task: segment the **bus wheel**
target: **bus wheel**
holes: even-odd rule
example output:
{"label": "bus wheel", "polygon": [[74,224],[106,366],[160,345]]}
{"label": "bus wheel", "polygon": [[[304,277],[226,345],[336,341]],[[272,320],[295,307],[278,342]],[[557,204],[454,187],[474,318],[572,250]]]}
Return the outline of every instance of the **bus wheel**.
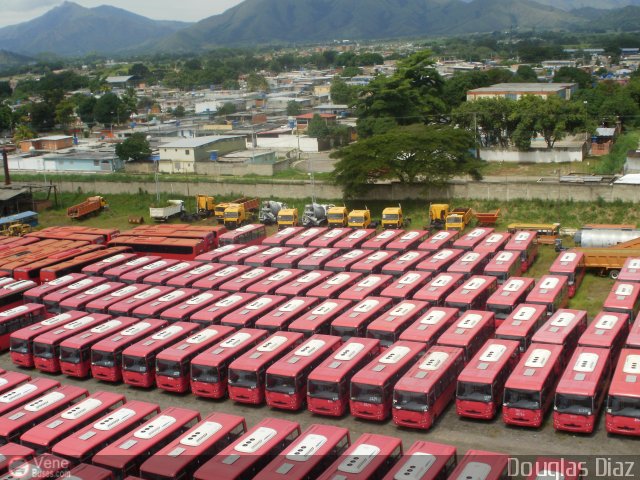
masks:
{"label": "bus wheel", "polygon": [[610,270],[609,275],[610,278],[614,280],[617,280],[620,272],[618,271],[620,270],[612,269],[614,270]]}

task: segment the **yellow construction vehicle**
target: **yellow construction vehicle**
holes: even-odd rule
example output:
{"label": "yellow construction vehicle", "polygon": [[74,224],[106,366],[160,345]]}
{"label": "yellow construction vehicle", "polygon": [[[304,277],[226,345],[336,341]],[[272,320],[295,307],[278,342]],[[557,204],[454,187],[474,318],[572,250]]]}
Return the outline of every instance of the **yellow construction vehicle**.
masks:
{"label": "yellow construction vehicle", "polygon": [[216,206],[215,203],[215,197],[211,196],[197,194],[195,198],[196,202],[196,211],[197,215],[203,218],[209,217],[215,213],[214,211]]}
{"label": "yellow construction vehicle", "polygon": [[328,225],[330,228],[341,227],[346,227],[348,223],[348,209],[344,206],[335,206],[328,209],[327,215],[328,221]]}
{"label": "yellow construction vehicle", "polygon": [[15,236],[20,237],[28,233],[31,233],[32,229],[30,225],[22,223],[17,223],[9,226],[8,231],[8,236]]}
{"label": "yellow construction vehicle", "polygon": [[353,210],[349,213],[348,218],[348,227],[356,228],[360,228],[364,229],[372,226],[370,210],[368,209],[364,209],[362,210]]}
{"label": "yellow construction vehicle", "polygon": [[289,227],[293,227],[298,226],[298,208],[282,208],[278,213],[277,219],[278,229],[283,229]]}
{"label": "yellow construction vehicle", "polygon": [[429,221],[430,219],[429,228],[432,229],[443,229],[446,223],[446,219],[449,214],[449,204],[431,204],[429,207]]}
{"label": "yellow construction vehicle", "polygon": [[257,216],[260,205],[260,201],[256,198],[251,199],[244,197],[241,202],[233,203],[229,203],[224,212],[224,225],[229,229],[235,229],[252,221],[257,220]]}
{"label": "yellow construction vehicle", "polygon": [[403,215],[402,209],[400,205],[397,207],[388,207],[383,210],[382,215],[382,229],[399,229],[407,227],[411,221],[409,218],[405,218]]}
{"label": "yellow construction vehicle", "polygon": [[446,230],[457,230],[461,231],[465,229],[473,217],[473,212],[471,208],[461,207],[453,210],[447,215],[446,220],[445,226]]}

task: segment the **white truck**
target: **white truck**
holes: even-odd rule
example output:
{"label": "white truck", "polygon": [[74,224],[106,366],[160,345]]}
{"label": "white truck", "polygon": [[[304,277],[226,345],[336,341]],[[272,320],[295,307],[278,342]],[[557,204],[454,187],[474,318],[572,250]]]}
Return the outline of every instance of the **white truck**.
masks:
{"label": "white truck", "polygon": [[150,217],[156,222],[165,222],[169,219],[175,216],[182,215],[184,212],[184,200],[168,200],[166,206],[162,207],[150,207],[149,209]]}

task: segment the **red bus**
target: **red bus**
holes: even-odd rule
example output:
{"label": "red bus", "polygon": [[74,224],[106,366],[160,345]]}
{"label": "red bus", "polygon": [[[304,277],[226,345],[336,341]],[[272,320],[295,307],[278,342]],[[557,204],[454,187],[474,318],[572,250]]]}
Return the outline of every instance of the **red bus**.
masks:
{"label": "red bus", "polygon": [[113,255],[94,263],[85,266],[81,271],[84,274],[91,276],[97,275],[101,276],[108,270],[112,268],[123,264],[138,257],[135,253],[129,253],[126,252]]}
{"label": "red bus", "polygon": [[142,463],[140,467],[140,473],[145,478],[152,478],[156,480],[186,480],[192,478],[195,470],[201,465],[246,432],[246,425],[243,417],[222,413],[214,412],[177,438],[170,442]]}
{"label": "red bus", "polygon": [[486,480],[503,480],[510,478],[509,471],[509,456],[505,454],[478,450],[468,450],[464,457],[459,461],[457,466],[448,479],[453,480],[479,479]]}
{"label": "red bus", "polygon": [[401,255],[384,264],[381,269],[381,273],[398,276],[402,275],[413,269],[418,264],[424,260],[430,254],[427,252],[415,250],[411,250],[401,254]]}
{"label": "red bus", "polygon": [[193,260],[199,255],[206,252],[208,248],[207,242],[201,239],[195,238],[177,238],[157,236],[127,236],[121,235],[108,242],[109,247],[118,246],[130,247],[134,252],[143,254],[156,255],[166,259],[183,260]]}
{"label": "red bus", "polygon": [[553,424],[555,430],[583,433],[592,433],[604,402],[612,372],[610,354],[609,350],[591,347],[577,347],[556,387],[553,414]]}
{"label": "red bus", "polygon": [[297,235],[303,231],[305,227],[287,227],[265,238],[262,243],[263,245],[274,246],[283,246],[287,240]]}
{"label": "red bus", "polygon": [[291,250],[291,248],[285,247],[272,247],[265,250],[262,250],[257,253],[256,254],[246,258],[243,263],[246,265],[253,267],[265,267],[270,265],[272,260],[286,253]]}
{"label": "red bus", "polygon": [[480,253],[472,251],[465,253],[454,261],[447,269],[447,272],[452,273],[462,273],[465,279],[470,277],[473,275],[478,275],[482,273],[490,258],[490,253]]}
{"label": "red bus", "polygon": [[626,282],[640,282],[640,258],[636,257],[628,257],[620,271],[616,280]]}
{"label": "red bus", "polygon": [[141,283],[153,285],[166,285],[170,279],[198,267],[202,263],[194,261],[183,261],[185,262],[180,262],[161,270],[146,276],[141,279]]}
{"label": "red bus", "polygon": [[287,284],[304,273],[303,270],[293,269],[285,269],[283,270],[277,270],[267,277],[249,286],[246,291],[250,293],[253,293],[261,295],[271,294],[275,294],[280,287]]}
{"label": "red bus", "polygon": [[404,456],[383,478],[383,480],[395,480],[399,479],[416,480],[436,480],[446,478],[453,470],[457,464],[456,457],[457,450],[454,446],[419,440],[416,440],[409,449],[404,452]]}
{"label": "red bus", "polygon": [[633,436],[640,436],[640,388],[640,355],[636,349],[623,349],[620,354],[608,393],[605,425],[608,433]]}
{"label": "red bus", "polygon": [[272,295],[265,295],[254,299],[246,304],[227,313],[221,320],[220,324],[236,328],[250,328],[254,326],[256,321],[264,316],[268,312],[284,303],[288,298],[284,296]]}
{"label": "red bus", "polygon": [[280,269],[287,269],[298,268],[298,264],[303,260],[307,258],[314,253],[317,249],[305,247],[300,247],[288,251],[271,261],[271,266]]}
{"label": "red bus", "polygon": [[551,315],[559,309],[565,308],[568,303],[568,277],[564,276],[559,276],[543,275],[533,289],[526,298],[526,303],[529,303],[545,305],[547,309],[547,315]]}
{"label": "red bus", "polygon": [[163,287],[169,289],[169,291],[163,295],[152,300],[148,304],[139,306],[132,311],[131,315],[142,319],[150,317],[157,317],[161,318],[161,314],[168,309],[177,305],[187,299],[191,298],[201,291],[190,288],[174,289],[171,287]]}
{"label": "red bus", "polygon": [[328,334],[330,329],[331,323],[340,315],[354,304],[350,301],[341,299],[329,299],[321,303],[291,322],[288,327],[288,331],[301,333],[306,337],[316,334]]}
{"label": "red bus", "polygon": [[495,335],[496,338],[506,340],[513,340],[519,342],[519,350],[522,355],[529,347],[531,343],[533,335],[547,320],[546,309],[543,305],[528,304],[524,303],[517,306],[505,320],[496,328]]}
{"label": "red bus", "polygon": [[91,460],[93,464],[106,468],[115,473],[118,478],[122,478],[127,475],[139,473],[140,466],[145,459],[155,453],[186,430],[196,425],[200,420],[199,412],[189,409],[177,407],[168,407],[134,431],[121,437],[96,453]]}
{"label": "red bus", "polygon": [[435,252],[444,248],[448,248],[452,246],[453,242],[459,237],[461,231],[453,231],[441,231],[428,238],[418,245],[417,248],[419,250],[431,252]]}
{"label": "red bus", "polygon": [[428,303],[415,300],[406,300],[399,303],[392,308],[380,315],[367,326],[366,331],[366,337],[379,339],[382,347],[386,348],[398,340],[402,332],[412,323],[428,309]]}
{"label": "red bus", "polygon": [[393,241],[399,239],[399,237],[406,233],[405,231],[400,229],[388,229],[384,230],[372,238],[368,240],[363,243],[361,248],[367,250],[381,250],[385,249],[388,244]]}
{"label": "red bus", "polygon": [[421,288],[425,286],[428,281],[431,277],[431,273],[427,272],[412,271],[408,271],[399,278],[394,281],[380,292],[380,296],[384,297],[388,297],[396,301],[399,301],[406,298],[412,298],[415,293]]}
{"label": "red bus", "polygon": [[43,267],[40,271],[40,282],[47,282],[72,273],[78,273],[85,267],[94,263],[98,260],[111,257],[113,254],[130,252],[129,247],[114,247],[95,251],[82,254],[53,265]]}
{"label": "red bus", "polygon": [[35,378],[26,382],[7,391],[4,391],[0,396],[0,415],[3,415],[26,403],[31,401],[60,386],[60,382],[46,378]]}
{"label": "red bus", "polygon": [[50,282],[43,283],[23,293],[23,301],[30,303],[43,303],[43,298],[48,294],[63,288],[87,277],[87,275],[79,273],[73,273],[56,279]]}
{"label": "red bus", "polygon": [[67,298],[60,303],[60,308],[62,311],[77,310],[87,310],[87,305],[96,299],[100,299],[109,294],[124,287],[125,284],[118,282],[106,282]]}
{"label": "red bus", "polygon": [[460,317],[446,330],[442,334],[437,341],[437,345],[455,347],[463,350],[465,363],[469,362],[471,359],[488,340],[493,336],[495,329],[495,321],[493,312],[470,310],[461,313]]}
{"label": "red bus", "polygon": [[313,252],[307,257],[298,262],[297,268],[304,270],[322,270],[327,263],[337,257],[341,254],[341,250],[336,248],[319,248]]}
{"label": "red bus", "polygon": [[4,475],[11,469],[13,469],[16,463],[20,463],[23,461],[28,461],[32,459],[34,454],[33,450],[25,446],[19,445],[15,443],[9,443],[0,447],[0,475]]}
{"label": "red bus", "polygon": [[102,323],[111,318],[110,315],[98,314],[88,316],[84,316],[63,325],[58,328],[43,333],[33,339],[33,352],[34,364],[37,369],[44,372],[55,373],[60,372],[60,344],[65,340],[77,334],[90,329]]}
{"label": "red bus", "polygon": [[382,290],[391,284],[393,279],[392,275],[374,274],[365,277],[341,293],[338,298],[343,299],[357,301],[361,301],[371,296],[379,295]]}
{"label": "red bus", "polygon": [[312,288],[320,284],[333,275],[333,273],[329,271],[311,271],[295,278],[277,288],[275,292],[277,294],[291,297],[305,295]]}
{"label": "red bus", "polygon": [[[41,272],[48,267],[53,267],[77,257],[84,257],[85,254],[98,252],[103,253],[104,247],[97,245],[86,245],[68,249],[63,247],[61,249],[49,252],[45,257],[35,261],[26,263],[12,267],[11,264],[3,266],[2,270],[13,276],[17,280],[32,280],[38,283],[42,281],[49,281],[68,273],[72,273],[74,269],[67,271],[66,269],[59,275],[54,271],[45,276],[44,280],[41,280]],[[79,271],[81,267],[78,267],[74,270]],[[95,259],[92,255],[91,262]]]}
{"label": "red bus", "polygon": [[519,343],[511,340],[491,339],[484,344],[482,348],[465,367],[457,378],[456,397],[456,412],[458,416],[478,419],[489,420],[494,418],[502,402],[505,382],[517,364],[519,357]]}
{"label": "red bus", "polygon": [[379,341],[374,339],[360,338],[352,338],[345,342],[337,352],[327,358],[307,376],[307,405],[310,412],[322,415],[339,417],[345,414],[349,405],[349,385],[354,374],[362,369],[372,361],[380,352]]}
{"label": "red bus", "polygon": [[546,413],[553,403],[553,394],[564,368],[563,357],[563,347],[559,345],[532,343],[519,362],[507,380],[505,385],[502,414],[504,424],[537,428],[541,426]]}
{"label": "red bus", "polygon": [[333,246],[333,247],[345,250],[360,249],[363,243],[372,238],[376,235],[376,229],[358,229],[351,232],[351,233],[337,241]]}
{"label": "red bus", "polygon": [[33,427],[46,420],[51,416],[82,400],[87,397],[88,393],[86,389],[70,385],[64,385],[41,396],[19,407],[0,416],[0,442],[4,443],[13,442],[18,442],[21,435]]}
{"label": "red bus", "polygon": [[169,346],[179,342],[199,328],[198,324],[183,322],[177,322],[151,335],[140,340],[124,349],[122,353],[122,378],[125,384],[147,388],[153,386],[156,380],[155,369],[156,358],[158,354]]}
{"label": "red bus", "polygon": [[484,240],[488,236],[493,233],[494,229],[492,228],[482,228],[478,227],[469,232],[453,242],[453,248],[456,248],[464,250],[472,250]]}
{"label": "red bus", "polygon": [[266,330],[250,329],[240,329],[234,334],[199,354],[191,360],[190,371],[190,389],[197,396],[219,399],[225,397],[227,392],[228,368],[229,364],[264,340],[267,335]]}
{"label": "red bus", "polygon": [[328,248],[333,247],[335,243],[345,237],[351,232],[354,231],[350,228],[332,228],[326,231],[321,235],[315,238],[309,243],[309,247],[318,248]]}
{"label": "red bus", "polygon": [[365,337],[367,327],[373,320],[381,315],[391,307],[393,301],[389,298],[375,297],[370,297],[350,307],[332,321],[330,329],[331,335],[341,337],[344,342],[352,337]]}
{"label": "red bus", "polygon": [[385,247],[386,250],[397,251],[403,252],[414,249],[428,237],[429,232],[425,230],[414,230],[405,232],[388,243]]}
{"label": "red bus", "polygon": [[91,346],[90,354],[91,362],[91,372],[93,377],[104,381],[117,382],[122,380],[122,355],[124,350],[129,346],[152,333],[158,331],[166,326],[168,322],[161,320],[148,318],[130,326],[110,336],[99,341]]}
{"label": "red bus", "polygon": [[568,282],[569,298],[573,298],[577,290],[580,286],[586,273],[585,261],[585,257],[582,252],[569,250],[560,254],[549,268],[549,273],[553,275],[563,275],[568,277]]}
{"label": "red bus", "polygon": [[317,305],[321,300],[317,298],[303,297],[294,297],[279,306],[268,311],[257,320],[255,324],[255,328],[264,329],[271,333],[282,330],[287,330],[290,323]]}
{"label": "red bus", "polygon": [[600,312],[594,317],[578,340],[578,346],[586,346],[609,349],[611,353],[611,360],[614,365],[620,352],[620,350],[624,347],[629,331],[628,315],[619,313]]}
{"label": "red bus", "polygon": [[458,317],[459,311],[455,309],[443,307],[431,307],[422,315],[405,329],[400,335],[399,340],[414,341],[424,343],[429,348],[435,345],[440,336],[453,322]]}
{"label": "red bus", "polygon": [[229,265],[195,281],[191,286],[201,290],[217,290],[218,286],[252,269],[251,267],[242,265],[232,266],[234,265]]}
{"label": "red bus", "polygon": [[338,348],[341,342],[339,337],[324,335],[313,335],[294,350],[292,350],[270,366],[266,372],[265,400],[269,407],[295,411],[301,409],[305,404],[307,392],[307,377],[323,360]]}
{"label": "red bus", "polygon": [[345,272],[349,270],[351,266],[367,256],[369,252],[365,250],[353,249],[333,259],[325,264],[325,270],[336,272]]}
{"label": "red bus", "polygon": [[303,335],[296,332],[277,332],[230,363],[228,367],[228,387],[229,397],[237,403],[262,404],[265,399],[265,377],[266,371],[269,367],[293,348],[303,342]]}
{"label": "red bus", "polygon": [[120,265],[114,266],[104,271],[103,276],[109,280],[116,281],[120,280],[120,276],[149,264],[154,263],[160,260],[161,256],[139,256],[141,257],[134,258]]}
{"label": "red bus", "polygon": [[159,405],[140,401],[129,401],[122,406],[97,419],[94,423],[87,425],[64,438],[53,446],[52,452],[75,462],[83,462],[90,461],[93,456],[105,447],[121,438],[125,433],[147,421],[160,411]]}
{"label": "red bus", "polygon": [[53,416],[46,421],[36,425],[21,435],[20,442],[40,453],[48,451],[59,441],[77,431],[105,414],[123,405],[125,401],[125,397],[119,394],[103,391],[98,391],[67,409]]}
{"label": "red bus", "polygon": [[351,272],[340,272],[328,278],[324,281],[306,292],[307,296],[323,298],[336,298],[345,290],[356,283],[363,277],[363,273]]}
{"label": "red bus", "polygon": [[122,284],[122,288],[109,293],[106,295],[91,301],[85,305],[85,310],[90,313],[107,313],[112,306],[120,302],[130,298],[137,294],[152,288],[150,285],[139,284],[129,285]]}
{"label": "red bus", "polygon": [[398,341],[382,352],[370,363],[353,375],[350,385],[350,407],[351,415],[360,418],[372,420],[383,421],[391,415],[393,395],[393,387],[398,381],[424,353],[426,345],[416,342]]}
{"label": "red bus", "polygon": [[216,260],[219,263],[230,265],[239,265],[244,264],[244,260],[252,257],[266,250],[270,249],[270,247],[262,245],[250,245],[237,250],[234,250]]}
{"label": "red bus", "polygon": [[313,227],[304,230],[298,234],[288,239],[285,243],[286,247],[296,248],[309,246],[310,242],[319,237],[328,231],[328,227]]}
{"label": "red bus", "polygon": [[532,342],[543,344],[557,344],[563,346],[563,361],[566,362],[572,354],[576,347],[579,339],[586,329],[588,321],[586,311],[580,310],[561,309],[555,313],[536,331],[532,337]]}
{"label": "red bus", "polygon": [[603,310],[605,311],[617,313],[624,313],[628,315],[630,319],[636,318],[640,309],[640,283],[628,283],[616,282],[612,287],[610,292],[603,304]]}
{"label": "red bus", "polygon": [[119,281],[130,284],[139,283],[144,283],[143,279],[157,272],[161,272],[167,268],[182,263],[177,260],[166,259],[162,259],[125,273],[120,276]]}
{"label": "red bus", "polygon": [[[86,316],[86,312],[78,311],[70,311],[55,316],[28,326],[14,332],[10,335],[10,358],[15,365],[31,368],[35,367],[33,356],[33,342],[35,338],[44,333],[52,330],[67,323],[81,318]],[[44,307],[42,307],[42,313],[44,313]]]}
{"label": "red bus", "polygon": [[0,376],[0,393],[3,393],[31,380],[31,377],[28,375],[16,372],[8,371],[10,372],[4,371]]}
{"label": "red bus", "polygon": [[[379,273],[384,265],[397,256],[397,252],[379,250],[360,259],[349,267],[349,272],[370,273]],[[385,231],[389,233],[389,230]]]}
{"label": "red bus", "polygon": [[495,277],[483,276],[478,275],[470,278],[445,298],[445,306],[452,308],[457,308],[462,312],[469,310],[485,310],[488,298],[497,290],[497,281]]}
{"label": "red bus", "polygon": [[229,292],[235,292],[246,291],[248,287],[264,279],[274,273],[278,272],[277,269],[270,267],[255,267],[225,282],[217,287],[217,289]]}
{"label": "red bus", "polygon": [[235,251],[245,248],[245,246],[241,244],[228,244],[205,253],[200,255],[195,258],[196,261],[202,262],[206,264],[218,262],[219,264],[219,259]]}
{"label": "red bus", "polygon": [[416,291],[413,296],[413,299],[424,301],[433,306],[443,306],[446,298],[463,283],[464,279],[462,275],[458,274],[440,273],[428,281],[426,285]]}
{"label": "red bus", "polygon": [[23,304],[23,294],[37,285],[36,283],[30,280],[24,280],[14,281],[10,278],[0,286],[0,308],[7,309]]}
{"label": "red bus", "polygon": [[[134,316],[133,312],[139,307],[142,307],[167,294],[173,291],[173,288],[165,286],[159,286],[155,287],[151,287],[120,300],[109,306],[108,313],[114,316]],[[139,314],[143,314],[145,312],[138,312]],[[134,315],[139,318],[139,315]],[[138,286],[135,284],[131,286]]]}
{"label": "red bus", "polygon": [[171,323],[180,321],[185,322],[190,321],[192,315],[196,312],[206,307],[211,305],[223,297],[228,295],[227,292],[215,291],[209,291],[200,293],[162,311],[160,318]]}
{"label": "red bus", "polygon": [[495,254],[500,251],[504,249],[504,247],[511,237],[511,234],[504,232],[495,232],[485,237],[474,249],[475,252]]}
{"label": "red bus", "polygon": [[190,321],[207,326],[213,324],[219,324],[224,317],[230,312],[252,301],[257,297],[255,294],[245,293],[235,293],[220,299],[208,307],[199,310],[192,314]]}
{"label": "red bus", "polygon": [[115,332],[128,327],[139,321],[138,319],[131,317],[119,317],[116,319],[112,319],[94,327],[87,331],[80,333],[65,340],[60,343],[60,368],[61,372],[69,376],[80,378],[86,378],[90,373],[90,351],[92,346],[99,341],[114,334]]}
{"label": "red bus", "polygon": [[530,475],[527,476],[527,480],[547,479],[582,480],[585,466],[583,462],[570,461],[563,458],[545,457],[537,457]]}
{"label": "red bus", "polygon": [[219,236],[219,245],[223,246],[231,244],[254,245],[260,245],[266,237],[266,229],[265,225],[259,224],[251,224],[249,225],[245,225],[234,230],[225,232],[225,233]]}
{"label": "red bus", "polygon": [[496,327],[500,326],[503,320],[509,316],[519,304],[523,303],[530,291],[534,288],[535,280],[531,278],[523,277],[511,277],[506,282],[499,286],[495,292],[487,299],[486,306],[487,310],[494,312],[496,320]]}
{"label": "red bus", "polygon": [[43,454],[35,457],[28,461],[17,466],[13,466],[9,467],[9,473],[0,477],[3,480],[8,480],[21,479],[25,480],[46,479],[52,479],[63,478],[68,475],[68,472],[71,467],[71,463],[67,460],[48,453]]}
{"label": "red bus", "polygon": [[223,264],[212,263],[214,264],[200,264],[199,266],[172,278],[167,281],[166,285],[179,288],[184,287],[189,287],[193,286],[195,282],[227,267]]}
{"label": "red bus", "polygon": [[193,478],[197,480],[241,480],[253,478],[274,458],[275,458],[300,435],[300,425],[296,422],[272,418],[265,418],[246,433],[225,448],[210,460],[205,463],[194,473]]}
{"label": "red bus", "polygon": [[85,463],[81,463],[68,471],[68,478],[75,480],[113,480],[115,475],[109,470]]}
{"label": "red bus", "polygon": [[396,425],[412,428],[429,429],[452,401],[455,395],[456,379],[464,367],[463,353],[459,348],[436,346],[429,349],[423,357],[413,364],[408,372],[397,381],[393,387],[393,420]]}
{"label": "red bus", "polygon": [[178,342],[160,352],[156,357],[155,364],[156,385],[163,390],[180,393],[188,392],[190,379],[190,364],[193,358],[208,348],[235,332],[234,328],[216,325],[207,327],[192,335],[183,341]]}
{"label": "red bus", "polygon": [[415,268],[417,270],[430,272],[436,274],[444,271],[459,257],[465,252],[458,249],[441,249],[431,255],[416,265]]}
{"label": "red bus", "polygon": [[403,453],[401,439],[393,437],[368,433],[364,433],[340,456],[331,464],[317,480],[352,480],[382,478],[402,457]]}
{"label": "red bus", "polygon": [[317,424],[311,424],[286,451],[279,455],[258,473],[254,480],[272,480],[281,478],[285,471],[288,479],[295,480],[302,480],[316,478],[332,463],[343,454],[350,445],[350,438],[348,429],[341,427]]}
{"label": "red bus", "polygon": [[519,255],[517,252],[509,251],[501,251],[494,256],[484,268],[483,274],[489,276],[493,276],[497,278],[498,284],[502,284],[510,277],[519,275],[521,272],[521,260]]}
{"label": "red bus", "polygon": [[29,303],[0,311],[0,351],[4,351],[10,348],[11,339],[13,335],[25,327],[31,326],[43,320],[47,313],[43,305]]}
{"label": "red bus", "polygon": [[521,264],[521,273],[525,273],[535,261],[538,253],[538,245],[536,241],[537,231],[518,231],[512,234],[511,238],[504,247],[504,250],[518,252],[520,256]]}
{"label": "red bus", "polygon": [[640,349],[640,316],[635,319],[634,324],[631,324],[626,342],[626,348],[633,348]]}

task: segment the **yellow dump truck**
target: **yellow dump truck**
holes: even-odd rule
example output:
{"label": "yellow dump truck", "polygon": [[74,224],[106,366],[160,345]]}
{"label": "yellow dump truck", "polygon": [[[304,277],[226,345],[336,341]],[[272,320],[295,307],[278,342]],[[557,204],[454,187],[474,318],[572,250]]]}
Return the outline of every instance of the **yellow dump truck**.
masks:
{"label": "yellow dump truck", "polygon": [[289,227],[293,227],[298,226],[298,208],[282,208],[278,213],[277,222],[279,230]]}
{"label": "yellow dump truck", "polygon": [[456,208],[449,213],[446,218],[445,229],[448,230],[457,230],[461,231],[465,229],[473,217],[473,212],[471,208]]}
{"label": "yellow dump truck", "polygon": [[227,229],[234,229],[248,223],[254,219],[257,219],[257,215],[260,205],[259,199],[255,198],[251,199],[245,198],[241,203],[231,203],[224,209],[224,224]]}
{"label": "yellow dump truck", "polygon": [[344,206],[335,206],[328,209],[327,215],[328,223],[329,228],[346,227],[348,223],[348,209]]}
{"label": "yellow dump truck", "polygon": [[365,229],[370,227],[372,223],[371,218],[370,209],[364,209],[362,210],[352,210],[348,215],[348,227]]}

